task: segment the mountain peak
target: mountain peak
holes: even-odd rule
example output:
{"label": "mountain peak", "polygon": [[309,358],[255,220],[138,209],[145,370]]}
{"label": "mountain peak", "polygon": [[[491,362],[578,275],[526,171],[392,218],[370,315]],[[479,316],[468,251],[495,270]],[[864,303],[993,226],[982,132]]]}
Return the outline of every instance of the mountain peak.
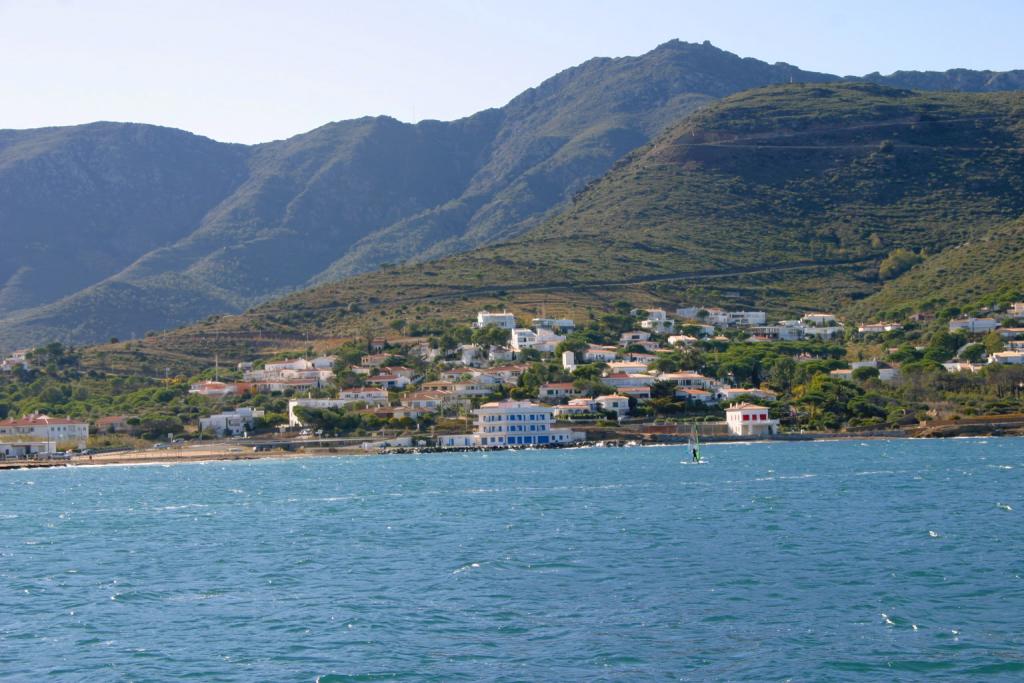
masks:
{"label": "mountain peak", "polygon": [[[9,248],[0,255],[0,346],[19,346],[54,338],[79,343],[168,327],[216,312],[235,312],[281,293],[371,270],[383,263],[430,259],[518,238],[570,203],[573,197],[631,151],[644,146],[695,111],[740,92],[778,84],[864,81],[925,90],[1024,90],[1020,72],[896,72],[890,76],[849,79],[736,55],[707,42],[695,43],[675,39],[639,56],[593,59],[555,75],[499,107],[457,120],[406,124],[386,115],[334,122],[288,139],[254,146],[224,145],[185,133],[137,124],[96,123],[90,126],[28,131],[0,131],[0,226]],[[187,294],[168,299],[168,282]],[[139,130],[144,134],[111,135],[111,131]],[[821,106],[842,96],[819,99]]]}

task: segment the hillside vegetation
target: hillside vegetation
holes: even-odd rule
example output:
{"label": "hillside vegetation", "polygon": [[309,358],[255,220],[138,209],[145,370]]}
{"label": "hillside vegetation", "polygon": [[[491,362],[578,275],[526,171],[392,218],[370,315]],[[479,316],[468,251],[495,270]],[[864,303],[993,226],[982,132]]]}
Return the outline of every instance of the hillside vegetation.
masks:
{"label": "hillside vegetation", "polygon": [[978,307],[1012,303],[1024,297],[1024,219],[994,228],[967,242],[950,247],[925,260],[894,280],[885,284],[879,291],[851,308],[851,314],[896,319],[917,311],[939,312],[945,309],[968,311]]}
{"label": "hillside vegetation", "polygon": [[[140,125],[102,123],[66,128],[0,132],[0,234],[8,246],[0,260],[0,349],[56,339],[78,343],[129,337],[190,322],[211,314],[237,312],[276,295],[394,263],[432,258],[519,237],[568,206],[572,197],[629,151],[643,145],[685,115],[730,94],[775,83],[837,82],[840,77],[739,57],[711,46],[672,41],[640,57],[592,60],[557,75],[500,107],[452,122],[425,121],[412,125],[383,116],[336,122],[292,138],[254,146],[226,145],[179,131]],[[1022,72],[999,73],[958,70],[944,73],[901,72],[863,77],[876,82],[929,89],[1014,90],[1024,86]],[[849,249],[857,230],[837,242],[827,235],[815,236],[815,254]],[[714,192],[722,191],[714,178],[699,180]],[[770,201],[794,202],[792,195],[779,196]],[[912,148],[898,146],[896,157]]]}
{"label": "hillside vegetation", "polygon": [[[920,93],[868,84],[798,85],[771,86],[731,96],[677,123],[648,146],[634,152],[577,197],[568,210],[514,241],[414,266],[392,267],[286,296],[239,316],[229,316],[147,340],[131,352],[139,358],[201,358],[212,353],[251,353],[265,337],[278,341],[354,336],[446,319],[467,319],[479,305],[506,306],[525,313],[562,311],[586,318],[619,300],[673,306],[681,301],[734,306],[764,306],[777,316],[816,307],[840,311],[883,289],[878,265],[895,250],[938,252],[984,236],[1024,213],[1024,96],[1017,94]],[[890,287],[915,273],[920,266],[891,281]],[[109,361],[117,349],[101,350]]]}

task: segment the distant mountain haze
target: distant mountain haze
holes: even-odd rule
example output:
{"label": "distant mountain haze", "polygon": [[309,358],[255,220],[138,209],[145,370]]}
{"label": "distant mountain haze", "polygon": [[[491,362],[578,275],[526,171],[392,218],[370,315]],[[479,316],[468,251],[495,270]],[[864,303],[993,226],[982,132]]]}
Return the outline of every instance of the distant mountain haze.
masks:
{"label": "distant mountain haze", "polygon": [[[88,351],[91,367],[156,374],[170,366],[188,375],[210,365],[214,358],[239,360],[317,339],[359,338],[380,334],[434,335],[471,320],[480,308],[510,309],[523,320],[541,314],[584,320],[615,310],[616,304],[670,307],[682,302],[764,310],[775,320],[821,309],[861,319],[902,319],[907,313],[1017,299],[1024,290],[1024,231],[1024,92],[968,93],[914,91],[860,83],[774,85],[734,94],[687,116],[617,162],[609,172],[574,196],[566,209],[513,240],[425,262],[391,266],[278,297],[238,315],[217,316],[154,336],[143,343],[98,346]],[[885,267],[901,254],[906,267]]]}
{"label": "distant mountain haze", "polygon": [[[8,348],[51,340],[88,343],[186,324],[214,313],[236,312],[280,294],[374,269],[383,264],[429,259],[519,237],[568,206],[574,195],[612,168],[616,161],[695,111],[731,94],[772,84],[838,82],[843,78],[739,57],[709,45],[672,41],[640,57],[594,59],[558,74],[501,107],[449,122],[402,123],[384,116],[332,123],[286,140],[251,146],[219,143],[177,130],[137,124],[98,123],[72,127],[0,132],[0,273],[0,347]],[[1024,89],[1024,72],[951,71],[942,73],[900,72],[862,77],[874,83],[928,90],[1000,91]]]}

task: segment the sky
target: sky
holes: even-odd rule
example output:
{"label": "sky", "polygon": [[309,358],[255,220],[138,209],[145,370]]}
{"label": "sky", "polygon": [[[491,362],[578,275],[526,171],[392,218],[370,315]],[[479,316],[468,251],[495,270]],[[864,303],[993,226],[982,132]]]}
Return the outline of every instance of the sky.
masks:
{"label": "sky", "polygon": [[943,70],[956,67],[1002,70],[1024,67],[1019,30],[1024,26],[1024,0],[922,1],[656,0],[463,0],[295,0],[276,2],[257,0],[0,0],[0,129],[76,124],[99,120],[144,122],[180,128],[227,142],[255,143],[288,137],[337,120],[384,113],[404,121],[457,118],[499,105],[561,70],[596,56],[640,55],[671,39],[711,43],[739,55],[843,75],[911,69]]}

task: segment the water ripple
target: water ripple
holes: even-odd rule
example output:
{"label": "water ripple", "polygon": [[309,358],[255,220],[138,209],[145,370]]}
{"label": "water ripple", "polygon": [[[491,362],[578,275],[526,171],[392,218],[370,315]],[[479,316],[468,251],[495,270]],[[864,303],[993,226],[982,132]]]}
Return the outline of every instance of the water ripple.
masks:
{"label": "water ripple", "polygon": [[1024,527],[1016,519],[1024,484],[1020,439],[973,440],[795,443],[707,445],[705,467],[682,467],[676,448],[596,449],[408,457],[265,460],[168,467],[102,467],[2,473],[0,487],[0,680],[277,680],[334,681],[693,680],[1017,680],[1024,675]]}

